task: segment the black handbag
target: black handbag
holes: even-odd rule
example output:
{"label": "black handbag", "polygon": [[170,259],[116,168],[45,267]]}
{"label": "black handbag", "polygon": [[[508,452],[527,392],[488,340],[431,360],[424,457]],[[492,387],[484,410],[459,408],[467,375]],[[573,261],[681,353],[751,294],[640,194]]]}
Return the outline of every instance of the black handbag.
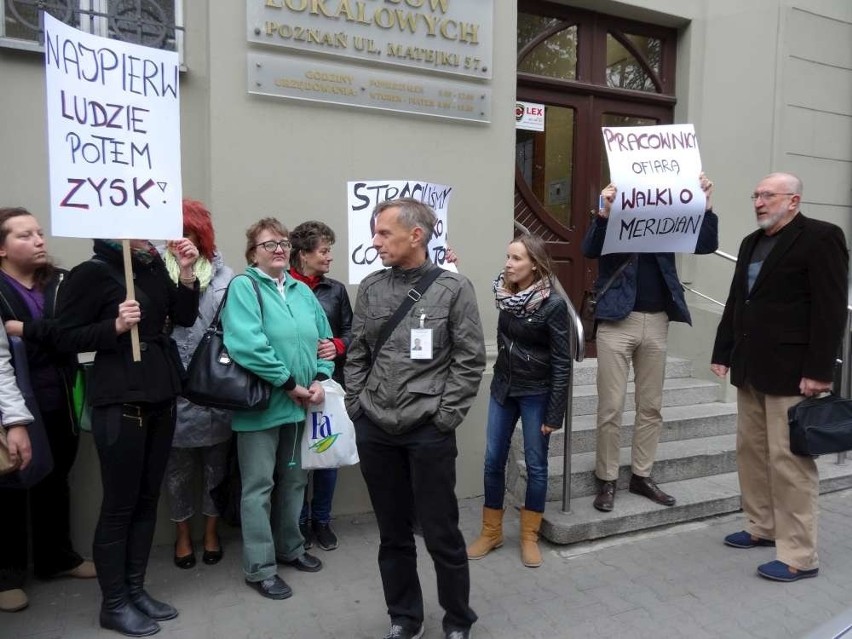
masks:
{"label": "black handbag", "polygon": [[790,430],[790,448],[794,454],[808,456],[842,452],[852,450],[852,399],[845,399],[832,394],[818,398],[807,398],[788,410],[788,418]]}
{"label": "black handbag", "polygon": [[[228,296],[229,288],[223,297],[212,321],[202,337],[189,363],[183,395],[188,401],[202,406],[230,410],[263,410],[269,406],[272,385],[239,365],[230,357],[224,344],[220,315]],[[253,279],[249,278],[254,288],[262,316],[263,306],[257,284]]]}
{"label": "black handbag", "polygon": [[9,336],[9,346],[17,384],[21,392],[27,408],[33,416],[33,421],[27,427],[32,453],[31,461],[25,469],[16,471],[0,477],[0,487],[7,488],[26,489],[35,486],[52,472],[54,465],[54,461],[47,433],[31,383],[25,343],[20,338]]}

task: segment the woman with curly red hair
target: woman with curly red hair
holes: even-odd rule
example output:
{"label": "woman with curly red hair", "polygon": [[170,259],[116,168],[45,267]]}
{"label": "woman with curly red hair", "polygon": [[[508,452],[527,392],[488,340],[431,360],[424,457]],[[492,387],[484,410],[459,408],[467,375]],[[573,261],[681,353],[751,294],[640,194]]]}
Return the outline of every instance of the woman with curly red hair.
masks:
{"label": "woman with curly red hair", "polygon": [[[220,483],[224,477],[231,434],[231,412],[196,405],[178,396],[176,427],[165,478],[172,520],[176,525],[174,563],[178,568],[189,569],[197,564],[191,536],[191,522],[196,502],[196,474],[201,470],[203,486],[201,504],[205,519],[202,561],[209,565],[217,563],[224,556],[218,534],[219,513],[209,492]],[[172,337],[176,342],[183,364],[187,366],[205,330],[211,322],[234,273],[224,262],[216,247],[211,214],[200,201],[186,199],[183,203],[183,236],[192,241],[199,250],[199,257],[194,266],[201,293],[197,321],[190,327],[174,327]],[[180,268],[169,244],[162,252],[169,275],[177,282]]]}

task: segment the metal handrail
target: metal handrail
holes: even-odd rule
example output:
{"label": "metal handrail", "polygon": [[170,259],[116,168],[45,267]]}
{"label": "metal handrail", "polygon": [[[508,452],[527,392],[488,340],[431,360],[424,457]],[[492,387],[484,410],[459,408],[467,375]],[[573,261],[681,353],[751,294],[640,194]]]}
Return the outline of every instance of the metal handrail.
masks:
{"label": "metal handrail", "polygon": [[841,366],[840,382],[838,391],[838,395],[844,398],[848,399],[852,398],[852,305],[847,305],[847,319],[840,360]]}
{"label": "metal handrail", "polygon": [[[573,365],[569,370],[567,385],[567,403],[563,427],[563,485],[562,510],[565,514],[570,512],[571,489],[570,485],[571,469],[571,444],[573,424]],[[581,362],[585,355],[585,336],[581,319],[560,282],[554,276],[552,283],[556,290],[562,295],[567,307],[570,323],[573,329],[569,333],[569,340],[572,357],[576,362]],[[514,227],[523,233],[531,234],[529,230],[521,223],[515,220]]]}
{"label": "metal handrail", "polygon": [[[726,304],[722,302],[702,293],[699,291],[688,286],[683,282],[681,280],[681,285],[683,289],[688,291],[723,308]],[[728,261],[735,263],[737,262],[737,257],[717,249],[713,254],[718,256]]]}

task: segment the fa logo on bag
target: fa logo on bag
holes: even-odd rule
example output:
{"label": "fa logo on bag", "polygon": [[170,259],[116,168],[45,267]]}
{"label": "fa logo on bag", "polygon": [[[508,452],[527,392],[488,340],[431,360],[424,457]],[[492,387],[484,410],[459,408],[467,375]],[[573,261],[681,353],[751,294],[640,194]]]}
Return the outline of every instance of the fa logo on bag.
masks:
{"label": "fa logo on bag", "polygon": [[312,436],[311,437],[312,443],[309,448],[317,453],[322,453],[331,448],[339,436],[339,433],[333,433],[331,420],[329,416],[325,415],[320,411],[311,413]]}

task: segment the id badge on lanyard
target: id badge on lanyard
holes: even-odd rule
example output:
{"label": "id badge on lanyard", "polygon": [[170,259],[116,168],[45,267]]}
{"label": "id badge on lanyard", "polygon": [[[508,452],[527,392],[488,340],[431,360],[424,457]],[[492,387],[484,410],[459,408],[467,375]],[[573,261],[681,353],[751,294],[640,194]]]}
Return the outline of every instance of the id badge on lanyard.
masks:
{"label": "id badge on lanyard", "polygon": [[433,359],[432,340],[432,329],[423,327],[426,318],[425,311],[421,309],[420,314],[419,328],[411,329],[410,340],[410,359]]}

